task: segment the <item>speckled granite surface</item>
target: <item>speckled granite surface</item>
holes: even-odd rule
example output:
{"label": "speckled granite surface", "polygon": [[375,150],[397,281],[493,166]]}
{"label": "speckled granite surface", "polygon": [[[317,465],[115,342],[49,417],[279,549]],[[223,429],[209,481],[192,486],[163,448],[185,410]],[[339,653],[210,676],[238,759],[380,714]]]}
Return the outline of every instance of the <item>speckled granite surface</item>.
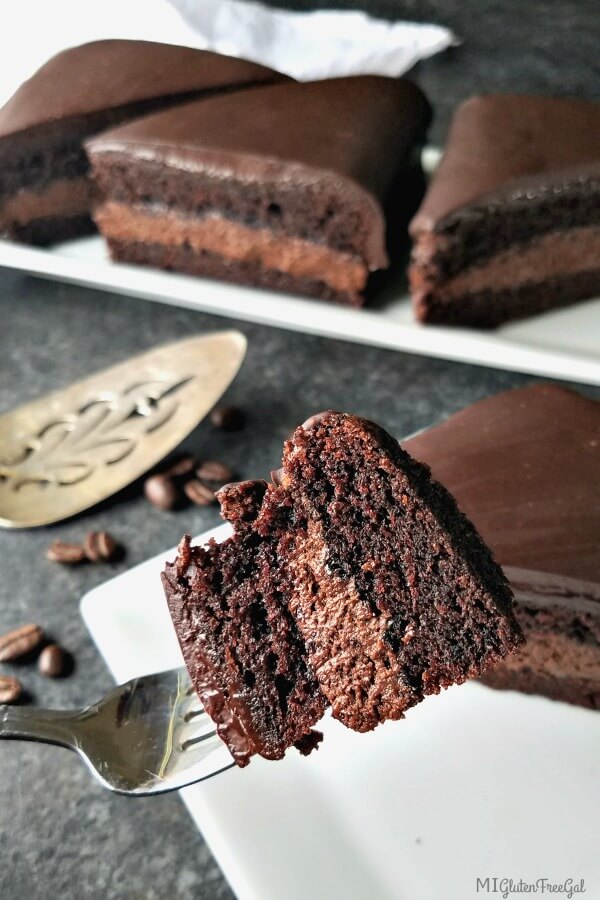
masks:
{"label": "speckled granite surface", "polygon": [[[91,782],[78,760],[62,749],[0,742],[0,899],[5,900],[81,900],[222,900],[233,896],[176,796],[134,801],[105,794]],[[282,440],[293,426],[319,408],[348,409],[374,419],[400,437],[485,396],[533,380],[527,377],[372,349],[238,323],[250,341],[247,359],[228,396],[249,411],[248,428],[236,435],[221,435],[204,423],[187,443],[198,453],[230,463],[241,477],[260,476],[278,464]],[[152,509],[134,489],[102,508],[56,527],[23,532],[0,532],[0,633],[31,619],[42,624],[74,653],[78,665],[72,678],[58,682],[45,681],[28,668],[20,673],[40,705],[73,706],[93,701],[112,683],[78,616],[79,596],[101,581],[175,543],[184,531],[197,533],[217,523],[217,511],[195,508],[171,514]],[[32,279],[0,270],[0,412],[162,342],[232,324],[229,320]],[[472,91],[488,89],[532,90],[593,96],[600,82],[593,38],[597,4],[590,2],[508,4],[497,2],[418,2],[414,0],[372,0],[371,9],[382,14],[445,21],[465,39],[464,47],[420,67],[418,76],[440,113],[435,133],[442,135],[451,105]],[[127,559],[117,565],[68,569],[46,562],[44,552],[52,538],[78,539],[90,528],[108,528],[128,547]],[[296,7],[316,5],[300,0]]]}

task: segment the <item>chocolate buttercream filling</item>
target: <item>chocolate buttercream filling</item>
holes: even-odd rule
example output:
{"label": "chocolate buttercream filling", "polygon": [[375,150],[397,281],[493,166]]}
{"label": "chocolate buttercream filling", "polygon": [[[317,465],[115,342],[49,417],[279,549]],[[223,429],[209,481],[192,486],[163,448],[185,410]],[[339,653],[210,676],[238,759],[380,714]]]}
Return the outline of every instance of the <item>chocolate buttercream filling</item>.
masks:
{"label": "chocolate buttercream filling", "polygon": [[513,672],[530,671],[537,671],[557,679],[583,679],[600,684],[600,650],[597,645],[580,641],[561,633],[557,630],[549,631],[534,631],[527,634],[526,648],[516,654],[507,656],[500,665],[505,669]]}
{"label": "chocolate buttercream filling", "polygon": [[353,579],[341,578],[330,573],[327,566],[327,546],[316,523],[310,521],[307,533],[298,543],[287,564],[293,576],[293,591],[287,603],[305,642],[310,667],[331,707],[333,716],[345,724],[352,721],[354,730],[370,730],[385,719],[399,719],[411,702],[412,692],[409,685],[403,692],[401,674],[397,656],[384,638],[391,618],[384,613],[374,616],[368,604],[360,596]]}
{"label": "chocolate buttercream filling", "polygon": [[[576,631],[580,632],[588,616],[600,617],[600,584],[560,575],[538,572],[520,568],[505,566],[504,571],[514,592],[518,606],[522,607],[523,624],[526,629],[527,643],[520,652],[503,660],[502,667],[515,672],[535,670],[555,678],[566,679],[581,678],[600,682],[600,647],[596,641],[573,636],[563,624],[548,628],[548,615],[567,613],[579,625]],[[538,627],[536,620],[537,611],[545,611],[545,627]]]}
{"label": "chocolate buttercream filling", "polygon": [[15,225],[23,225],[38,219],[49,217],[69,217],[90,213],[97,198],[97,190],[94,184],[84,176],[71,179],[59,179],[40,190],[30,189],[21,190],[0,200],[0,231]]}
{"label": "chocolate buttercream filling", "polygon": [[583,272],[600,271],[600,226],[590,226],[550,232],[527,243],[513,246],[498,253],[484,263],[470,266],[451,278],[445,279],[433,261],[426,258],[435,251],[435,243],[428,234],[424,236],[419,250],[418,244],[414,254],[415,264],[411,271],[411,285],[417,291],[434,288],[439,299],[451,300],[465,295],[478,293],[488,290],[499,291],[542,282],[548,279],[573,275]]}
{"label": "chocolate buttercream filling", "polygon": [[186,245],[199,252],[205,251],[238,261],[258,262],[264,267],[285,272],[293,276],[316,279],[324,282],[337,291],[359,292],[364,288],[368,275],[368,267],[359,257],[293,236],[278,234],[263,228],[253,228],[215,213],[199,217],[186,216],[163,208],[144,209],[109,200],[97,209],[94,216],[100,229],[107,238],[122,241],[181,246]]}

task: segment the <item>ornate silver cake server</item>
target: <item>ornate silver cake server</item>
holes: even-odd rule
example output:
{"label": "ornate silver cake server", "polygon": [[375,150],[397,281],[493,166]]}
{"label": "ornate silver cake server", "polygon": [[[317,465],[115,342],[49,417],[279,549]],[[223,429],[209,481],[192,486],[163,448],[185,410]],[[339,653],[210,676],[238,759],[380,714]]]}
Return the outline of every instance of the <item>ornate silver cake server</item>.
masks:
{"label": "ornate silver cake server", "polygon": [[216,403],[236,375],[245,355],[247,343],[244,335],[235,331],[223,331],[164,345],[79,382],[62,391],[55,392],[0,417],[0,527],[31,527],[49,524],[76,514],[119,491],[167,456],[198,424]]}

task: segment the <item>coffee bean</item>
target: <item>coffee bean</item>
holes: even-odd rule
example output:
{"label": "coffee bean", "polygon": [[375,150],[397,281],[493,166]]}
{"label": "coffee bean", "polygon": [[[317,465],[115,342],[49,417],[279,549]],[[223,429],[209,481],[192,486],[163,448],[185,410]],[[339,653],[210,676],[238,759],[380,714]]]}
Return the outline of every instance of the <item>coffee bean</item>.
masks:
{"label": "coffee bean", "polygon": [[44,635],[43,629],[39,626],[35,624],[28,624],[0,636],[0,662],[10,662],[37,649],[43,641]]}
{"label": "coffee bean", "polygon": [[216,497],[214,491],[204,483],[197,479],[193,479],[184,485],[184,491],[189,500],[198,505],[207,506],[216,502]]}
{"label": "coffee bean", "polygon": [[164,475],[153,475],[147,479],[144,485],[144,492],[147,499],[156,507],[163,510],[170,510],[174,508],[177,503],[178,497],[178,491],[172,479]]}
{"label": "coffee bean", "polygon": [[166,477],[175,479],[180,478],[184,478],[192,474],[198,464],[196,458],[190,455],[186,455],[175,461],[165,470],[161,474]]}
{"label": "coffee bean", "polygon": [[233,478],[233,471],[226,465],[218,461],[207,460],[201,463],[196,472],[197,477],[202,480],[212,482],[219,484],[224,484],[230,482]]}
{"label": "coffee bean", "polygon": [[70,543],[60,540],[55,540],[48,549],[46,553],[47,560],[68,564],[76,564],[82,562],[86,557],[83,547],[78,544]]}
{"label": "coffee bean", "polygon": [[17,678],[10,676],[0,675],[0,704],[11,704],[16,702],[21,697],[23,690],[21,682]]}
{"label": "coffee bean", "polygon": [[65,672],[67,660],[67,655],[61,646],[55,644],[50,644],[43,649],[38,660],[38,668],[41,674],[47,677],[54,678],[60,677]]}
{"label": "coffee bean", "polygon": [[245,425],[245,414],[240,408],[233,406],[217,406],[212,411],[210,417],[213,426],[225,431],[234,431],[239,430]]}
{"label": "coffee bean", "polygon": [[107,532],[103,531],[93,531],[88,533],[83,544],[83,549],[86,556],[91,562],[108,561],[115,556],[117,549],[117,544],[113,537]]}

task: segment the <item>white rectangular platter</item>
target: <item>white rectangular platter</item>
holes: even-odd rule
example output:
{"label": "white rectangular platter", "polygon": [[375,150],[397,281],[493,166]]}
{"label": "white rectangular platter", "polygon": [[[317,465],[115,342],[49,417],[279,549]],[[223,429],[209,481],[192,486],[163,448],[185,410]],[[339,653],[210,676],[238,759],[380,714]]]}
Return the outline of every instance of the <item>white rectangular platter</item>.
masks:
{"label": "white rectangular platter", "polygon": [[[495,692],[473,682],[427,699],[401,722],[389,722],[368,735],[355,734],[328,717],[323,724],[325,739],[319,751],[304,759],[292,750],[281,763],[254,759],[246,770],[233,769],[181,792],[184,801],[240,900],[438,900],[460,900],[490,893],[494,878],[539,885],[542,878],[557,884],[584,879],[587,897],[600,897],[600,859],[597,826],[600,797],[600,713],[509,692]],[[166,559],[175,558],[172,549],[95,589],[84,597],[80,608],[87,627],[117,682],[182,663],[158,577]],[[227,536],[228,525],[197,539]]]}
{"label": "white rectangular platter", "polygon": [[492,332],[422,325],[415,322],[404,286],[391,291],[374,306],[363,310],[350,309],[324,302],[113,262],[109,259],[102,238],[95,236],[57,245],[48,249],[30,247],[7,241],[0,241],[0,265],[37,275],[159,302],[293,330],[435,357],[584,383],[600,385],[600,299],[504,326]]}

